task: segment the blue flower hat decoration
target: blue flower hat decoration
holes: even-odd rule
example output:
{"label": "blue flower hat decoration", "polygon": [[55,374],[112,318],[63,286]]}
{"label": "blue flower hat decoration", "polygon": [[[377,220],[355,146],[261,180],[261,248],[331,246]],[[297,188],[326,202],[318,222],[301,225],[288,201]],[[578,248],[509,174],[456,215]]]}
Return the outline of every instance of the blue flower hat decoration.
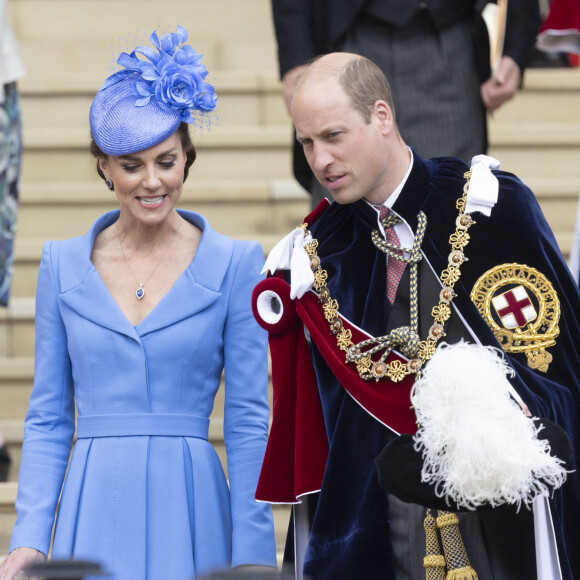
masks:
{"label": "blue flower hat decoration", "polygon": [[184,122],[201,127],[208,125],[208,118],[216,109],[217,97],[213,86],[205,80],[208,74],[206,67],[201,64],[202,56],[186,43],[189,34],[185,28],[177,25],[177,31],[158,37],[156,31],[149,37],[153,47],[139,46],[129,54],[122,52],[117,61],[123,68],[109,77],[98,92],[91,107],[90,116],[91,132],[98,146],[105,154],[122,155],[140,151],[159,143],[176,131],[180,123]]}
{"label": "blue flower hat decoration", "polygon": [[[217,101],[213,86],[203,80],[209,75],[206,67],[201,64],[202,55],[197,54],[191,46],[185,44],[188,38],[188,31],[179,25],[176,33],[165,34],[160,41],[155,31],[150,38],[157,51],[145,46],[137,47],[130,56],[122,52],[117,62],[127,70],[138,72],[143,80],[135,82],[135,88],[141,98],[135,102],[135,106],[143,106],[149,103],[151,98],[156,99],[159,105],[168,110],[178,113],[182,121],[189,123],[196,122],[191,114],[192,110],[207,112],[215,110]],[[138,58],[135,53],[139,53],[147,58],[150,62]]]}

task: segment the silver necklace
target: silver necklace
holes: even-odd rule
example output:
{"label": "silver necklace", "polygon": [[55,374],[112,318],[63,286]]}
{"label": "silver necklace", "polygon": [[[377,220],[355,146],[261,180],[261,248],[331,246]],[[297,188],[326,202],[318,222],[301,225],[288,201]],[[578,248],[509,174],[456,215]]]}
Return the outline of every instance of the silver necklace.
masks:
{"label": "silver necklace", "polygon": [[162,261],[170,247],[176,239],[180,229],[183,219],[180,218],[178,227],[174,235],[163,252],[160,258],[153,268],[149,275],[144,282],[140,282],[133,272],[129,262],[124,251],[119,232],[117,232],[117,238],[122,254],[124,260],[131,275],[139,286],[135,293],[137,299],[142,300],[145,295],[144,285],[148,282]]}

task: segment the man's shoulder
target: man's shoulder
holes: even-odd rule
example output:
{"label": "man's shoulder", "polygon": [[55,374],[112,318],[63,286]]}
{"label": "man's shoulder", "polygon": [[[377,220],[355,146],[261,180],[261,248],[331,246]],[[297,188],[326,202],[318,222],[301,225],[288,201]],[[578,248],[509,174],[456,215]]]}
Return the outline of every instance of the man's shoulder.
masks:
{"label": "man's shoulder", "polygon": [[493,171],[494,175],[498,178],[499,186],[499,194],[500,196],[509,194],[516,197],[520,200],[525,200],[529,198],[535,198],[534,194],[528,186],[516,175],[507,171]]}
{"label": "man's shoulder", "polygon": [[336,234],[341,231],[351,228],[354,221],[362,221],[367,223],[369,227],[376,227],[376,212],[365,200],[360,200],[353,203],[345,204],[341,204],[334,202],[323,207],[316,215],[314,219],[307,220],[308,227],[314,238],[322,238],[330,234]]}
{"label": "man's shoulder", "polygon": [[[470,165],[461,159],[452,157],[439,157],[423,161],[430,176],[431,186],[440,197],[448,197],[451,192],[454,196],[458,187],[463,187],[469,178]],[[517,206],[522,204],[526,205],[536,201],[534,194],[526,184],[515,174],[501,169],[493,169],[492,174],[498,179],[498,203]]]}

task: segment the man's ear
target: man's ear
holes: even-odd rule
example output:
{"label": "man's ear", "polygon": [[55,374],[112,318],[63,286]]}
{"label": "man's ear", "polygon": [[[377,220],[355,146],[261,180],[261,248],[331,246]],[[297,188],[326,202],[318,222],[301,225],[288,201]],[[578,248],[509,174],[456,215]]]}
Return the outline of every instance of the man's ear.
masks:
{"label": "man's ear", "polygon": [[391,132],[395,127],[395,122],[393,113],[390,107],[385,101],[381,100],[377,100],[374,105],[373,110],[373,117],[375,117],[381,129],[387,133]]}

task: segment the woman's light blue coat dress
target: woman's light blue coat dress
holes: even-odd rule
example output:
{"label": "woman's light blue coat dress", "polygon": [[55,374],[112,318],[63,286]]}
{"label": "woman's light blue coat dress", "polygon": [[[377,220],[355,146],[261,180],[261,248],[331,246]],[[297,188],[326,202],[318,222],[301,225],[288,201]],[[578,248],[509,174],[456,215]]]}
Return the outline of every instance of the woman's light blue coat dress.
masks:
{"label": "woman's light blue coat dress", "polygon": [[[264,261],[258,243],[235,241],[215,232],[201,215],[180,210],[180,215],[204,231],[194,259],[157,306],[138,326],[132,326],[111,296],[90,259],[95,236],[118,219],[119,211],[104,214],[84,237],[45,244],[37,283],[35,379],[27,416],[16,507],[18,515],[10,547],[29,546],[48,553],[57,501],[62,490],[52,556],[97,560],[119,580],[190,580],[215,568],[251,563],[276,566],[276,558],[271,506],[255,502],[254,495],[266,444],[269,412],[267,400],[267,336],[252,318],[250,296]],[[216,452],[207,440],[209,419],[224,367],[225,371],[224,427],[230,490]],[[77,438],[66,479],[62,489],[75,429],[75,400],[78,414]]]}

